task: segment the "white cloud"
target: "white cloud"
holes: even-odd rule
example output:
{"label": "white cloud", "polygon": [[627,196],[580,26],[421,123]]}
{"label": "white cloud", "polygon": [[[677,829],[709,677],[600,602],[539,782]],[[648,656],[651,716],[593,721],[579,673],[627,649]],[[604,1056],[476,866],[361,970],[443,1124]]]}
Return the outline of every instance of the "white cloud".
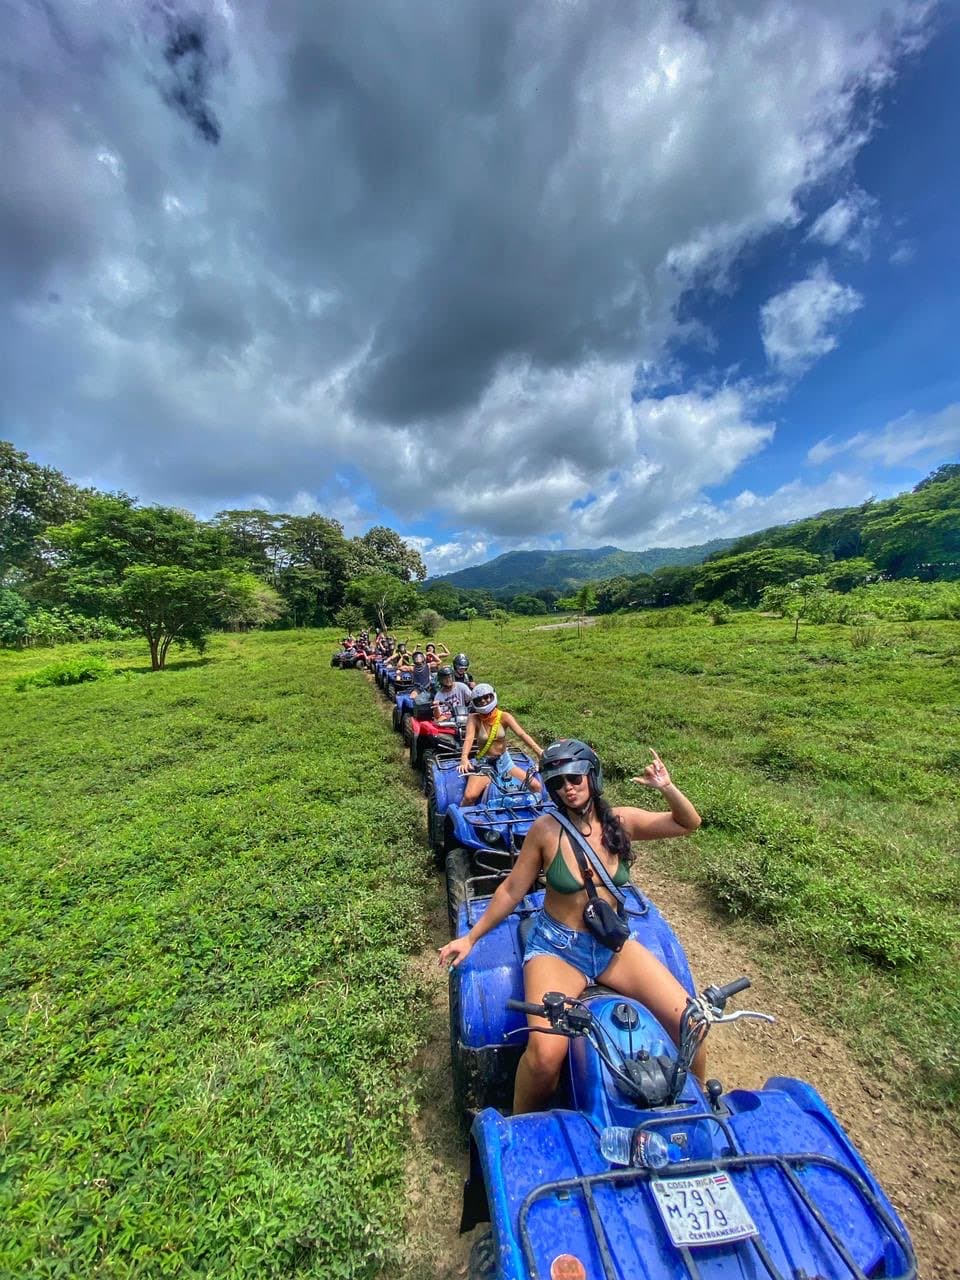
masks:
{"label": "white cloud", "polygon": [[855,189],[838,200],[818,216],[808,231],[806,239],[818,242],[830,247],[840,246],[866,257],[869,251],[870,237],[878,222],[870,213],[875,202],[861,190]]}
{"label": "white cloud", "polygon": [[901,241],[890,254],[889,261],[893,266],[905,266],[914,261],[917,252],[915,244],[910,241]]}
{"label": "white cloud", "polygon": [[765,352],[771,365],[789,375],[799,375],[818,359],[836,348],[837,340],[832,329],[862,306],[862,296],[853,288],[839,284],[834,280],[825,264],[819,264],[806,278],[765,302],[760,313],[760,327]]}
{"label": "white cloud", "polygon": [[714,502],[701,498],[672,513],[659,526],[655,539],[643,540],[638,546],[658,545],[675,546],[698,544],[715,538],[740,536],[765,528],[803,518],[829,508],[858,504],[877,491],[877,485],[865,475],[836,473],[818,485],[808,485],[797,479],[781,486],[768,494],[760,494],[748,489],[725,501]]}
{"label": "white cloud", "polygon": [[452,534],[448,541],[434,542],[433,538],[404,535],[406,541],[420,551],[428,568],[429,577],[445,574],[485,562],[489,557],[490,545],[486,539],[468,531]]}
{"label": "white cloud", "polygon": [[894,467],[905,463],[920,465],[947,460],[960,453],[960,403],[955,402],[935,413],[923,414],[912,411],[890,422],[876,431],[861,431],[845,440],[834,443],[831,436],[821,440],[808,451],[807,457],[813,464],[819,464],[842,452],[887,467]]}

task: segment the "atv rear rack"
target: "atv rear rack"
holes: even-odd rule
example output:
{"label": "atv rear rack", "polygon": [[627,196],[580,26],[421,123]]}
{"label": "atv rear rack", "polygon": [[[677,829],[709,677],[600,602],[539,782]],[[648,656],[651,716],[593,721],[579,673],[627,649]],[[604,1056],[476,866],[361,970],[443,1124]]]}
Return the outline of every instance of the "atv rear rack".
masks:
{"label": "atv rear rack", "polygon": [[[917,1262],[911,1243],[869,1186],[854,1170],[831,1157],[813,1153],[779,1154],[735,1153],[736,1141],[725,1119],[708,1111],[683,1115],[683,1122],[713,1121],[721,1128],[733,1153],[708,1160],[686,1161],[675,1166],[675,1177],[726,1171],[735,1172],[760,1168],[775,1168],[816,1223],[853,1280],[871,1280],[858,1264],[804,1187],[796,1172],[813,1164],[830,1170],[847,1179],[900,1253],[902,1269],[895,1273],[884,1270],[886,1280],[917,1280]],[[545,1183],[528,1193],[519,1210],[519,1227],[522,1249],[531,1280],[547,1280],[538,1267],[528,1224],[530,1209],[542,1197],[559,1192],[579,1191],[584,1197],[603,1266],[604,1280],[622,1280],[612,1257],[600,1213],[592,1191],[598,1185],[622,1185],[666,1176],[643,1167],[616,1170]],[[788,1275],[778,1269],[761,1239],[755,1236],[712,1247],[730,1249],[751,1248],[771,1280],[799,1280],[795,1270]],[[675,1246],[691,1280],[702,1280],[702,1274],[691,1247]],[[678,1116],[651,1117],[639,1126],[644,1129],[677,1122]]]}

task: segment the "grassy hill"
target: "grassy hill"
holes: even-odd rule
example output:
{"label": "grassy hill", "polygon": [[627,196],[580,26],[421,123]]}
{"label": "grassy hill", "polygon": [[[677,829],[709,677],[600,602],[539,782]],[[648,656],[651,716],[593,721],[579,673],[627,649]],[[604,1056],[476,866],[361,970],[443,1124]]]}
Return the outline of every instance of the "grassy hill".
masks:
{"label": "grassy hill", "polygon": [[425,587],[444,581],[456,588],[483,589],[502,595],[512,595],[549,587],[567,592],[585,583],[620,576],[630,576],[650,572],[665,565],[696,565],[712,554],[720,553],[733,544],[733,539],[717,539],[704,544],[681,548],[652,548],[635,552],[622,550],[612,546],[589,549],[555,551],[541,550],[509,552],[483,564],[429,579]]}

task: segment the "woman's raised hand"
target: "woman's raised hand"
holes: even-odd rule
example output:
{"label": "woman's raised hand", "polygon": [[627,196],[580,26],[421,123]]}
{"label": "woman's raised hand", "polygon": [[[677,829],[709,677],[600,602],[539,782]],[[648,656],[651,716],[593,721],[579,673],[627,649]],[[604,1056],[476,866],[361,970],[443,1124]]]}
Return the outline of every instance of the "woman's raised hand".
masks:
{"label": "woman's raised hand", "polygon": [[642,774],[631,779],[636,784],[654,789],[661,790],[671,785],[671,780],[669,772],[656,751],[650,748],[654,760],[646,766]]}
{"label": "woman's raised hand", "polygon": [[452,969],[458,966],[471,950],[473,945],[467,936],[463,935],[451,941],[439,950],[438,959],[438,964]]}

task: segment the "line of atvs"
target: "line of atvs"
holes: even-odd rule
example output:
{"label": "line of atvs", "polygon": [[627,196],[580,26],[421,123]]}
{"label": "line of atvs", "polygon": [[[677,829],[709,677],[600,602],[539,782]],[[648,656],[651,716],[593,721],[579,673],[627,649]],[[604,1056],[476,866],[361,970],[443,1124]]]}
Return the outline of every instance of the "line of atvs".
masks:
{"label": "line of atvs", "polygon": [[[683,948],[654,903],[631,886],[625,895],[632,934],[668,967],[689,994],[678,1047],[642,1003],[594,985],[577,1000],[546,992],[542,1004],[525,1004],[522,971],[524,935],[543,899],[542,890],[529,894],[514,914],[481,938],[450,976],[450,1032],[453,1084],[458,1110],[471,1123],[461,1231],[488,1221],[470,1254],[469,1280],[671,1280],[684,1277],[702,1280],[863,1280],[916,1276],[916,1259],[907,1231],[876,1179],[816,1089],[799,1079],[771,1077],[761,1089],[725,1089],[714,1079],[702,1087],[689,1069],[697,1049],[713,1024],[767,1015],[724,1011],[729,999],[750,985],[746,978],[697,992]],[[478,805],[461,804],[466,778],[458,770],[465,716],[439,725],[433,718],[431,690],[412,690],[407,673],[375,661],[374,679],[393,704],[393,727],[403,734],[427,797],[430,848],[445,876],[452,934],[467,932],[511,867],[532,823],[553,807],[522,786],[504,792],[492,782]],[[511,1116],[513,1076],[528,1033],[527,1011],[548,1018],[551,1034],[567,1036],[570,1048],[559,1088],[548,1111]],[[516,752],[510,752],[522,768],[532,763]]]}

